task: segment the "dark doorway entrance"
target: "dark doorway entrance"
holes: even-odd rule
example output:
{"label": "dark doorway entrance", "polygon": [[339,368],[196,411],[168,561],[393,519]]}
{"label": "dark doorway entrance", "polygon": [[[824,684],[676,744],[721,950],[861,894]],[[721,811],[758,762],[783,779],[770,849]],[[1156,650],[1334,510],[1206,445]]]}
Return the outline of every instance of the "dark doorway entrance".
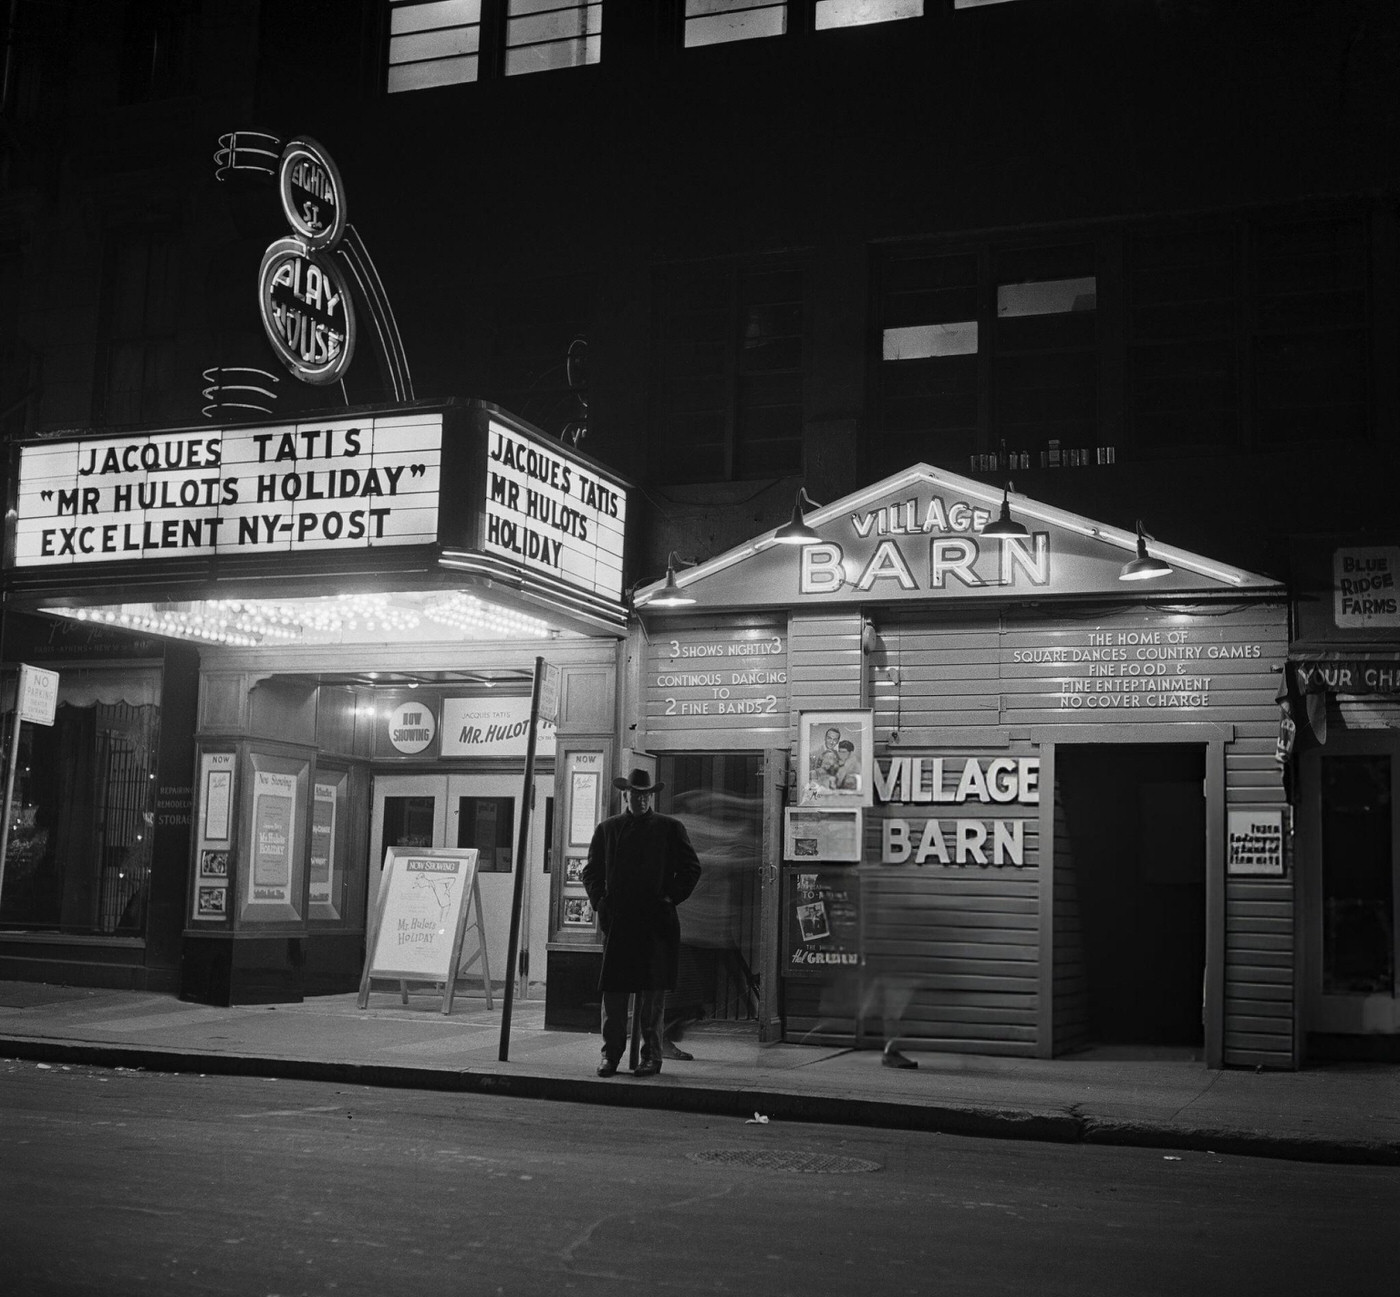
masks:
{"label": "dark doorway entrance", "polygon": [[658,800],[660,809],[685,823],[702,865],[701,879],[692,897],[679,908],[682,940],[677,987],[669,999],[668,1014],[680,1021],[756,1022],[759,1011],[759,952],[760,866],[762,855],[762,753],[700,753],[662,755],[658,761],[658,778],[668,785]]}
{"label": "dark doorway entrance", "polygon": [[1056,846],[1057,940],[1081,943],[1084,991],[1081,1021],[1089,1044],[1200,1045],[1203,1041],[1202,1005],[1205,952],[1205,751],[1196,745],[1088,745],[1056,748],[1056,782],[1061,814]]}

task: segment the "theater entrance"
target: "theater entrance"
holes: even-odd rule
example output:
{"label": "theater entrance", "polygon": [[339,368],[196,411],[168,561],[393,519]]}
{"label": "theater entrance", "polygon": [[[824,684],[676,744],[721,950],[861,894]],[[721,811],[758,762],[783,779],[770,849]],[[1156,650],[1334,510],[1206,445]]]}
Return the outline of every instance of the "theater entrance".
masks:
{"label": "theater entrance", "polygon": [[[514,859],[520,824],[522,775],[514,773],[467,774],[377,775],[373,782],[370,889],[373,896],[387,847],[476,847],[489,968],[493,985],[504,986],[514,883]],[[549,902],[548,844],[553,810],[553,774],[536,775],[519,946],[521,975],[514,992],[523,998],[543,998]]]}

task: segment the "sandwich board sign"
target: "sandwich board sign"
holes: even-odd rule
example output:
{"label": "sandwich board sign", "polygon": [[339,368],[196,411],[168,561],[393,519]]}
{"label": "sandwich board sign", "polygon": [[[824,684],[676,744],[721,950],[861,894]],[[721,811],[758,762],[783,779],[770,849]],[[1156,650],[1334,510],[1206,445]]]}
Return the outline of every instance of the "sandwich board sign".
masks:
{"label": "sandwich board sign", "polygon": [[[450,1014],[457,981],[479,958],[487,1009],[493,1006],[482,919],[477,849],[390,847],[386,851],[377,900],[370,918],[366,958],[359,990],[358,1007],[367,1008],[371,980],[397,980],[403,1004],[408,1004],[408,983],[425,983],[443,987],[443,1014]],[[464,946],[469,928],[474,929],[475,949],[464,960]]]}

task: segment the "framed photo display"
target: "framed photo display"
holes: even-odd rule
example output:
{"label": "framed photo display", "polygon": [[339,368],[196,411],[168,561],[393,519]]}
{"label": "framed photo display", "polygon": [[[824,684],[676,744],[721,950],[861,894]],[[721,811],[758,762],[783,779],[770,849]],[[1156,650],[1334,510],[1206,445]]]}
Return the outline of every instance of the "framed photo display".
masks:
{"label": "framed photo display", "polygon": [[859,808],[815,808],[785,807],[784,858],[790,862],[799,863],[828,862],[859,863],[862,856],[863,811]]}
{"label": "framed photo display", "polygon": [[799,718],[798,765],[798,801],[801,806],[864,807],[872,805],[873,712],[868,710],[833,712],[800,712]]}

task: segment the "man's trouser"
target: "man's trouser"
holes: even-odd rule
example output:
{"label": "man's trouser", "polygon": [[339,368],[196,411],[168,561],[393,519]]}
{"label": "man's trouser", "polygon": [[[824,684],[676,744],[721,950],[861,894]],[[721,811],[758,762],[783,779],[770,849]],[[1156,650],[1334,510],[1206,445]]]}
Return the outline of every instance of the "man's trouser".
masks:
{"label": "man's trouser", "polygon": [[620,1062],[628,1044],[628,1012],[630,995],[636,994],[641,1043],[640,1062],[656,1061],[659,1065],[662,1059],[662,1038],[666,993],[665,989],[630,991],[606,991],[602,993],[601,1027],[603,1040],[602,1053],[605,1059],[614,1063]]}

